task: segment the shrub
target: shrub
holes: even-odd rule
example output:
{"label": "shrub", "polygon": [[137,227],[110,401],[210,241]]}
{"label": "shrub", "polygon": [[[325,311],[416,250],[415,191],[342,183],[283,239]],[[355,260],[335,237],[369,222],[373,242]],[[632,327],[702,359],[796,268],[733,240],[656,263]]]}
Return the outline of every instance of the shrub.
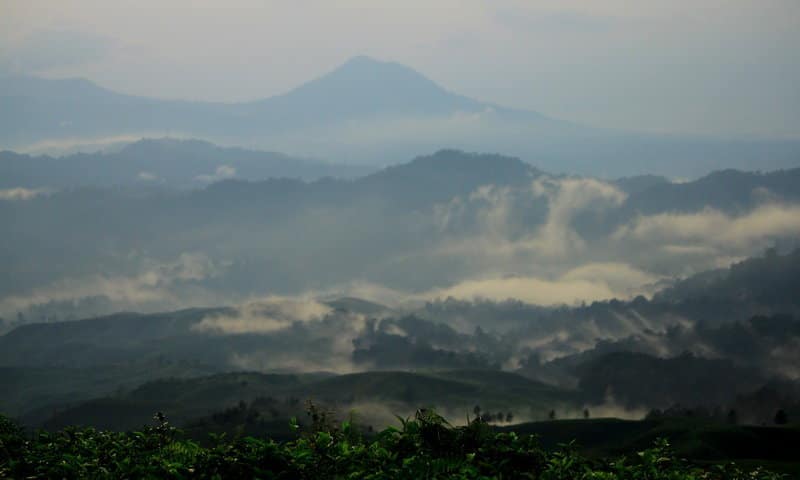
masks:
{"label": "shrub", "polygon": [[182,437],[181,432],[170,426],[161,414],[156,417],[156,424],[141,431],[120,433],[72,428],[52,433],[42,431],[28,435],[6,418],[0,417],[0,478],[48,479],[53,478],[182,478],[357,479],[467,479],[510,478],[551,480],[564,479],[641,479],[653,480],[778,479],[778,475],[759,470],[745,472],[731,465],[700,468],[676,458],[664,440],[634,456],[605,460],[590,460],[580,455],[573,444],[562,445],[557,451],[547,452],[541,448],[536,437],[496,432],[483,422],[476,421],[462,427],[454,427],[432,410],[419,410],[413,418],[401,420],[400,428],[390,427],[369,438],[362,437],[349,421],[334,425],[317,409],[318,418],[311,428],[296,440],[284,443],[253,437],[228,439],[223,435],[212,435],[210,445],[204,447]]}

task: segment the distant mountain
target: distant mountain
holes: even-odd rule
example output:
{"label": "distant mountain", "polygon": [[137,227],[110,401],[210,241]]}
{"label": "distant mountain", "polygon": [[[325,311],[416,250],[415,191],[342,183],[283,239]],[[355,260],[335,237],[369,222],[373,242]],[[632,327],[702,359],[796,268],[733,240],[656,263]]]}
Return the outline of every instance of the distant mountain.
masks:
{"label": "distant mountain", "polygon": [[338,165],[287,156],[279,153],[220,147],[204,141],[162,138],[158,139],[144,139],[128,144],[117,150],[94,154],[79,153],[61,157],[25,155],[7,151],[0,152],[0,188],[59,188],[85,186],[126,186],[198,188],[217,181],[232,178],[255,181],[271,178],[296,178],[306,180],[314,180],[325,177],[349,178],[370,173],[373,168],[350,165]]}
{"label": "distant mountain", "polygon": [[[372,121],[395,117],[417,118],[423,116],[479,113],[488,110],[505,113],[520,119],[560,123],[536,113],[501,108],[450,93],[415,71],[399,64],[379,61],[364,56],[352,58],[333,71],[298,87],[284,94],[252,102],[231,104],[162,100],[119,94],[98,86],[84,79],[53,80],[20,76],[0,77],[0,145],[11,147],[53,138],[88,137],[127,134],[156,134],[169,131],[199,135],[209,138],[250,138],[273,135],[280,132],[332,126],[365,119]],[[386,159],[374,159],[384,164]]]}
{"label": "distant mountain", "polygon": [[767,172],[749,172],[729,169],[713,172],[696,180],[688,182],[667,182],[655,179],[647,182],[642,178],[635,187],[632,179],[617,180],[618,185],[631,192],[627,204],[640,213],[647,214],[669,211],[689,212],[708,207],[728,212],[737,212],[746,210],[756,203],[767,201],[790,202],[800,201],[800,168]]}
{"label": "distant mountain", "polygon": [[354,186],[354,190],[363,194],[377,195],[384,199],[389,199],[394,204],[407,207],[429,207],[435,203],[446,202],[457,196],[469,195],[479,187],[486,185],[500,185],[512,187],[528,186],[534,178],[540,176],[543,172],[517,158],[488,154],[476,154],[453,150],[440,150],[432,155],[420,156],[410,162],[385,168],[357,181]]}
{"label": "distant mountain", "polygon": [[357,56],[335,69],[284,94],[257,101],[230,104],[152,99],[114,93],[83,79],[53,80],[14,76],[0,77],[0,146],[8,149],[98,141],[123,135],[156,136],[172,133],[230,144],[248,145],[339,162],[387,165],[442,147],[499,152],[523,157],[550,171],[615,176],[655,173],[671,176],[696,176],[718,168],[773,169],[798,165],[799,140],[738,140],[619,132],[581,126],[527,110],[508,108],[454,94],[406,66]]}
{"label": "distant mountain", "polygon": [[532,121],[555,121],[535,112],[508,109],[485,103],[452,93],[410,68],[397,63],[380,61],[364,56],[359,56],[350,59],[333,71],[300,86],[285,94],[254,102],[241,107],[250,115],[264,122],[274,122],[275,112],[281,112],[280,124],[284,127],[310,123],[331,123],[362,118],[402,115],[449,115],[455,112],[481,112],[488,108]]}

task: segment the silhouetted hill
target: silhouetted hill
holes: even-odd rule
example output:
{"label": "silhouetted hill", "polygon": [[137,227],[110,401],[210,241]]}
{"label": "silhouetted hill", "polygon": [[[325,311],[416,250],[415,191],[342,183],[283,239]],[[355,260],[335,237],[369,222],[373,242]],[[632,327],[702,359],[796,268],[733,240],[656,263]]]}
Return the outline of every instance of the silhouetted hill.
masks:
{"label": "silhouetted hill", "polygon": [[630,195],[639,193],[647,190],[655,186],[671,184],[670,180],[665,177],[658,175],[641,175],[616,179],[613,183],[623,191]]}
{"label": "silhouetted hill", "polygon": [[467,195],[481,186],[488,185],[521,186],[530,184],[542,172],[517,158],[488,154],[475,154],[452,150],[440,150],[432,155],[418,157],[407,163],[385,168],[356,182],[355,189],[370,195],[392,200],[396,205],[416,208],[450,200],[454,197]]}
{"label": "silhouetted hill", "polygon": [[60,157],[23,155],[8,151],[0,152],[0,188],[59,188],[83,186],[118,186],[199,188],[211,183],[233,177],[253,181],[283,177],[314,180],[324,177],[354,177],[369,173],[372,169],[365,167],[336,165],[292,157],[279,153],[220,147],[204,141],[162,138],[158,139],[143,139],[126,145],[117,151],[89,154],[81,153]]}
{"label": "silhouetted hill", "polygon": [[650,214],[664,212],[690,212],[707,207],[729,212],[736,212],[745,210],[760,202],[770,201],[797,202],[800,198],[800,168],[763,173],[732,170],[715,171],[694,181],[679,183],[663,182],[657,181],[643,188],[634,188],[626,204],[628,208],[642,214]]}
{"label": "silhouetted hill", "polygon": [[693,406],[702,405],[710,407],[730,402],[739,394],[752,391],[760,386],[764,380],[757,372],[735,365],[727,360],[708,359],[687,355],[664,359],[640,353],[614,352],[600,357],[579,367],[579,387],[589,401],[600,404],[609,399],[627,407],[658,407],[665,408],[675,404]]}
{"label": "silhouetted hill", "polygon": [[358,56],[350,59],[332,71],[297,87],[285,94],[248,104],[248,112],[265,120],[272,110],[285,112],[284,122],[292,126],[306,122],[314,123],[331,122],[364,117],[377,117],[394,115],[449,114],[456,111],[478,111],[486,106],[480,102],[451,93],[416,71],[398,63],[381,61],[365,56]]}

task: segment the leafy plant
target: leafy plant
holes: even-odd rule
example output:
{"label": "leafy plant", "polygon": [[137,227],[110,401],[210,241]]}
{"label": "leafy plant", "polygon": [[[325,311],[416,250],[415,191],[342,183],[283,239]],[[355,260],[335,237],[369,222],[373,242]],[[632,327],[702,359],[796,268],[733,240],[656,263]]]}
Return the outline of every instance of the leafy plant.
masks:
{"label": "leafy plant", "polygon": [[363,437],[351,420],[336,423],[328,413],[309,403],[311,427],[294,441],[279,443],[269,439],[248,437],[227,439],[224,435],[210,435],[208,447],[184,438],[160,413],[155,416],[155,425],[136,432],[117,433],[90,429],[69,428],[59,432],[39,431],[29,436],[10,420],[0,416],[0,478],[48,479],[53,478],[161,478],[184,479],[260,478],[273,479],[491,479],[538,479],[709,480],[736,479],[771,480],[782,477],[761,469],[745,471],[733,464],[699,468],[675,457],[667,442],[662,440],[633,456],[604,460],[591,460],[579,454],[573,442],[550,453],[542,449],[536,436],[521,436],[511,432],[497,433],[480,419],[456,428],[432,410],[419,410],[413,418],[401,419],[400,428],[390,427],[371,437]]}

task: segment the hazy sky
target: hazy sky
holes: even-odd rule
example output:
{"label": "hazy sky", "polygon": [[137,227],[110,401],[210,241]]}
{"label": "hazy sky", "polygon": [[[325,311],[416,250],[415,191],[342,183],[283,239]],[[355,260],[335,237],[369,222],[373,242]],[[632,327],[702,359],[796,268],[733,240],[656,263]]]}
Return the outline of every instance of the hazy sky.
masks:
{"label": "hazy sky", "polygon": [[409,65],[451,90],[491,102],[541,111],[549,115],[597,125],[657,131],[800,136],[800,0],[701,0],[627,1],[619,0],[503,1],[407,0],[399,1],[303,0],[281,1],[255,0],[0,0],[0,69],[52,76],[83,76],[117,91],[151,96],[228,101],[259,98],[281,93],[333,68],[353,55],[364,54]]}

